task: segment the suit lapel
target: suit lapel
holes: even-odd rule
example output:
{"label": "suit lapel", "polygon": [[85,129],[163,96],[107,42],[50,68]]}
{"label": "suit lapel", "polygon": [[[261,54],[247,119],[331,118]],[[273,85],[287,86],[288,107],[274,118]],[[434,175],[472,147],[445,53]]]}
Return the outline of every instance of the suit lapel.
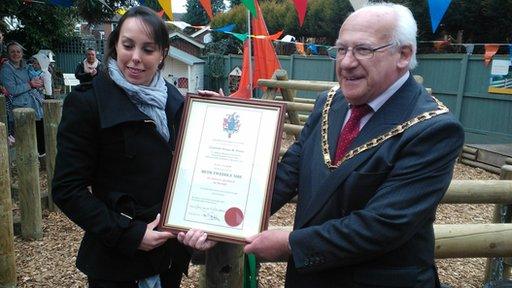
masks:
{"label": "suit lapel", "polygon": [[328,131],[328,138],[329,150],[331,159],[334,159],[339,135],[341,131],[343,124],[345,118],[348,111],[348,104],[345,100],[341,93],[341,89],[338,89],[335,95],[329,112],[328,119],[329,126]]}
{"label": "suit lapel", "polygon": [[[411,118],[411,116],[414,106],[412,102],[417,98],[418,93],[417,84],[411,76],[402,87],[374,114],[363,128],[350,147],[351,150],[388,131],[397,125]],[[295,227],[300,228],[303,226],[319,212],[331,196],[345,180],[348,176],[369,158],[378,151],[378,146],[365,151],[346,161],[339,167],[331,172],[329,176],[322,181],[321,179],[313,179],[312,181],[321,181],[316,189],[312,190],[311,197],[308,197],[309,203],[303,203],[301,211],[297,211],[298,215],[296,219]],[[338,130],[329,129],[329,145],[331,145],[331,138],[337,138],[343,123],[341,119]],[[341,113],[331,114],[335,111],[330,111],[329,120],[339,117]],[[341,110],[346,103],[343,99],[342,104],[338,103]],[[347,108],[346,107],[342,117],[345,117]]]}

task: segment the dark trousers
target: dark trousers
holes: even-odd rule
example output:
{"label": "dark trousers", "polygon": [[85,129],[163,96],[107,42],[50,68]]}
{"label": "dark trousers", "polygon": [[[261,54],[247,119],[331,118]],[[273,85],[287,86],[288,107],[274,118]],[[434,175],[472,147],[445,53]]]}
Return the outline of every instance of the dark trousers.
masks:
{"label": "dark trousers", "polygon": [[40,155],[45,153],[45,149],[44,130],[44,126],[43,121],[42,119],[35,122],[36,124],[36,132],[37,148],[38,152]]}
{"label": "dark trousers", "polygon": [[[127,282],[119,281],[114,281],[97,279],[93,279],[88,276],[88,282],[89,288],[137,288],[138,286],[137,281],[125,281]],[[182,273],[178,272],[172,269],[160,274],[161,283],[163,288],[179,288],[181,283]]]}

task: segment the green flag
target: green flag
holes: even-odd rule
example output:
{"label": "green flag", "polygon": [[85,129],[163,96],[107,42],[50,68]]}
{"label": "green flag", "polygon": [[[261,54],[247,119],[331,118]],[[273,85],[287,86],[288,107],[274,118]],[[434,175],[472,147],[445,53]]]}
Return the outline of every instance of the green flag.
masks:
{"label": "green flag", "polygon": [[244,33],[243,34],[239,33],[231,32],[226,32],[224,33],[230,34],[237,38],[238,39],[243,42],[249,37],[248,34]]}
{"label": "green flag", "polygon": [[254,16],[252,17],[256,17],[257,15],[256,8],[253,2],[258,0],[242,0],[242,2],[247,8],[251,13]]}

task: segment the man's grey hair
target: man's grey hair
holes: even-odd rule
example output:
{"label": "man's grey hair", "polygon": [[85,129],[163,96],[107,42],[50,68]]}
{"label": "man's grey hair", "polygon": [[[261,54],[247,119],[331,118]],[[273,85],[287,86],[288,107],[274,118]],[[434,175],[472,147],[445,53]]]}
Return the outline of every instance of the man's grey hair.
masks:
{"label": "man's grey hair", "polygon": [[409,65],[410,70],[414,69],[417,65],[416,53],[417,51],[417,42],[416,38],[417,34],[417,23],[410,9],[400,4],[381,2],[372,3],[356,11],[376,11],[381,12],[384,10],[390,10],[394,12],[396,16],[396,25],[391,37],[396,46],[410,46],[412,51],[411,59]]}

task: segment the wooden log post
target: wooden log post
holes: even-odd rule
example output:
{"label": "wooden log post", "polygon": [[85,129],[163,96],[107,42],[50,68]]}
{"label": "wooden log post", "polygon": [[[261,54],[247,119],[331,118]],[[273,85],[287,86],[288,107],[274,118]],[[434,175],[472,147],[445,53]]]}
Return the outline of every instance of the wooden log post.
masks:
{"label": "wooden log post", "polygon": [[[288,88],[281,88],[281,93],[284,100],[288,102],[294,102],[294,99],[296,94],[296,90],[292,90]],[[300,125],[300,121],[298,113],[296,111],[292,111],[287,109],[287,111],[288,117],[291,123],[296,125]],[[288,81],[288,78],[286,70],[276,70],[275,73],[276,79],[279,81]]]}
{"label": "wooden log post", "polygon": [[55,211],[56,207],[53,201],[51,187],[51,185],[54,173],[55,163],[55,159],[57,151],[56,144],[56,138],[57,134],[58,126],[60,122],[62,111],[62,100],[43,100],[44,120],[45,143],[46,157],[47,184],[48,207],[48,211]]}
{"label": "wooden log post", "polygon": [[0,287],[12,288],[16,287],[15,256],[14,247],[13,219],[10,181],[7,135],[7,129],[5,124],[0,123]]}
{"label": "wooden log post", "polygon": [[33,109],[29,108],[18,108],[13,110],[16,135],[16,165],[18,170],[19,184],[19,195],[21,218],[21,225],[22,237],[27,240],[31,239],[36,240],[41,239],[43,235],[42,230],[42,220],[41,201],[39,181],[39,166],[36,140],[35,121],[35,113]]}
{"label": "wooden log post", "polygon": [[7,117],[6,104],[6,100],[7,100],[5,96],[1,94],[0,95],[0,122],[5,123],[7,128]]}
{"label": "wooden log post", "polygon": [[206,252],[206,266],[205,287],[208,288],[219,288],[242,287],[243,283],[243,263],[244,257],[243,250],[243,246],[241,245],[219,242],[215,247]]}
{"label": "wooden log post", "polygon": [[[505,277],[510,276],[510,271],[511,267],[510,258],[506,259],[500,257],[498,258],[489,258],[487,259],[485,275],[484,283],[492,281],[501,280]],[[495,223],[510,223],[512,214],[512,206],[508,205],[496,204],[495,207],[493,221]],[[501,167],[500,180],[512,180],[512,165],[505,165]]]}

